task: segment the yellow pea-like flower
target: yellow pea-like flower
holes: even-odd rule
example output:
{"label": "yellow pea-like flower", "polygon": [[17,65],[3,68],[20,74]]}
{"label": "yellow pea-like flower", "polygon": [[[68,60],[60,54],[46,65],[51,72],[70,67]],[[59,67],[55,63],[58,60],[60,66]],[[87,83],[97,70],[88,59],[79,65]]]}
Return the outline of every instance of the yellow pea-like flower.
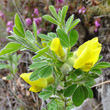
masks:
{"label": "yellow pea-like flower", "polygon": [[60,39],[58,38],[54,38],[51,43],[50,48],[50,49],[56,53],[56,55],[58,55],[60,57],[64,57],[65,55],[64,51],[60,42]]}
{"label": "yellow pea-like flower", "polygon": [[80,68],[81,69],[84,71],[88,72],[94,65],[97,61],[98,61],[101,50],[101,48],[102,48],[100,43],[98,42],[98,38],[96,37],[97,38],[93,38],[93,39],[86,42],[79,47],[77,51],[77,57],[74,63],[73,67],[76,69]]}
{"label": "yellow pea-like flower", "polygon": [[44,88],[45,88],[50,84],[54,83],[54,79],[52,75],[46,78],[40,78],[37,80],[33,81],[29,80],[30,76],[32,73],[33,72],[29,73],[24,73],[19,76],[23,79],[25,80],[23,81],[25,81],[32,86],[30,87],[29,91],[35,92],[39,92]]}

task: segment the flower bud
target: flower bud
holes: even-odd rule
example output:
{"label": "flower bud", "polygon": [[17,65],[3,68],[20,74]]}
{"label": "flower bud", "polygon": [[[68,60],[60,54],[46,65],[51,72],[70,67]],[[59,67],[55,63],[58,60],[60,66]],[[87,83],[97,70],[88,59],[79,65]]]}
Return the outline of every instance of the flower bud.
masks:
{"label": "flower bud", "polygon": [[54,38],[51,43],[50,48],[50,49],[56,53],[56,56],[57,54],[60,58],[64,58],[65,57],[65,53],[60,42],[60,39],[58,38]]}
{"label": "flower bud", "polygon": [[74,53],[73,51],[73,56],[68,58],[66,62],[67,63],[71,66],[73,66],[75,61],[77,57],[77,51],[75,51]]}
{"label": "flower bud", "polygon": [[67,72],[71,71],[72,67],[71,69],[72,66],[68,65],[70,64],[64,63],[61,68],[61,72],[64,73],[69,73]]}

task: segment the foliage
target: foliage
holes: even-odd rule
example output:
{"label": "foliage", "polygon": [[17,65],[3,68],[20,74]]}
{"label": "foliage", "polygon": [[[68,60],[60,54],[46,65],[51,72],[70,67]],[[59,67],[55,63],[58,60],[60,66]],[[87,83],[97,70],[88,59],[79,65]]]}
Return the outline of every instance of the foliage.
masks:
{"label": "foliage", "polygon": [[[51,101],[49,102],[47,106],[48,110],[68,110],[66,109],[72,106],[67,103],[71,103],[76,106],[80,106],[87,98],[91,98],[93,97],[93,93],[91,89],[91,88],[95,83],[95,78],[99,77],[101,73],[101,69],[105,68],[110,67],[110,63],[104,62],[99,62],[102,57],[99,56],[101,49],[101,45],[98,41],[98,38],[95,38],[86,42],[77,49],[77,51],[71,52],[71,48],[77,43],[78,37],[78,32],[74,29],[73,29],[80,21],[80,19],[73,20],[74,15],[70,16],[67,20],[65,20],[68,9],[67,5],[62,8],[62,10],[59,9],[58,14],[57,13],[54,7],[50,5],[49,9],[51,12],[52,16],[48,15],[44,15],[43,18],[48,21],[56,25],[57,25],[56,33],[51,32],[45,35],[46,34],[41,34],[37,35],[36,30],[37,32],[37,28],[34,21],[33,24],[33,30],[32,34],[29,30],[25,30],[19,17],[17,13],[15,16],[15,26],[13,27],[13,31],[9,37],[7,38],[13,41],[9,43],[1,50],[0,55],[10,54],[10,55],[14,52],[20,49],[29,50],[35,53],[35,56],[33,56],[33,62],[29,67],[29,69],[33,70],[32,74],[31,75],[28,73],[23,77],[22,78],[33,87],[29,90],[35,92],[34,90],[38,87],[41,91],[44,87],[38,86],[39,85],[36,86],[34,82],[39,81],[40,79],[44,79],[47,78],[46,81],[47,79],[47,85],[45,89],[39,93],[39,97],[43,98],[45,100],[49,98],[50,98]],[[53,80],[47,77],[51,76],[55,76],[54,77],[55,80],[53,84]],[[41,38],[41,42],[39,42],[38,38]],[[45,43],[45,46],[43,46],[43,43]],[[41,80],[40,83],[41,82],[44,84]],[[60,89],[57,88],[60,87]]]}
{"label": "foliage", "polygon": [[[21,55],[14,54],[12,55],[10,54],[10,51],[8,51],[8,49],[4,49],[7,50],[7,52],[6,53],[3,53],[3,51],[2,51],[3,54],[7,54],[7,55],[0,55],[0,59],[1,61],[6,61],[7,63],[0,63],[0,69],[9,69],[9,72],[10,72],[8,76],[6,76],[6,78],[7,80],[12,80],[15,77],[15,75],[18,70],[18,68],[17,67],[19,63],[18,63],[19,59],[20,59]],[[13,50],[12,51],[13,52]],[[10,44],[10,43],[9,43]],[[7,53],[8,53],[8,54]]]}

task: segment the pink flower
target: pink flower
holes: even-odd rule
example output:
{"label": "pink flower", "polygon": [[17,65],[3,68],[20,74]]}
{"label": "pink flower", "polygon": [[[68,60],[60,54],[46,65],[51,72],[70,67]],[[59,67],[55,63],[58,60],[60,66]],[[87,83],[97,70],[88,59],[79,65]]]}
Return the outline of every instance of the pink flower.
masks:
{"label": "pink flower", "polygon": [[100,25],[99,21],[95,20],[95,25],[96,27],[100,27]]}
{"label": "pink flower", "polygon": [[84,6],[78,10],[78,13],[81,14],[82,13],[83,15],[86,11],[85,7]]}
{"label": "pink flower", "polygon": [[6,31],[8,32],[13,31],[13,27],[7,27]]}
{"label": "pink flower", "polygon": [[8,21],[7,23],[7,27],[13,27],[13,21]]}
{"label": "pink flower", "polygon": [[30,26],[32,24],[32,20],[30,18],[26,18],[26,20],[25,21],[27,26]]}
{"label": "pink flower", "polygon": [[38,26],[42,20],[42,18],[40,17],[38,18],[33,18],[33,22],[34,20],[37,26]]}
{"label": "pink flower", "polygon": [[34,16],[33,12],[31,16],[33,17]]}
{"label": "pink flower", "polygon": [[97,32],[99,27],[100,27],[100,18],[95,19],[95,23],[94,21],[95,26],[95,30],[93,31]]}
{"label": "pink flower", "polygon": [[4,21],[6,18],[3,12],[0,11],[0,16]]}
{"label": "pink flower", "polygon": [[56,8],[56,12],[58,13],[59,9],[60,8]]}
{"label": "pink flower", "polygon": [[6,31],[8,32],[13,31],[13,25],[14,27],[13,21],[8,21],[7,23],[7,27]]}
{"label": "pink flower", "polygon": [[96,29],[93,31],[97,32],[98,30],[98,28],[94,28]]}
{"label": "pink flower", "polygon": [[40,34],[42,30],[42,28],[41,28],[37,30],[37,34]]}
{"label": "pink flower", "polygon": [[4,43],[5,42],[7,41],[6,38],[0,38],[0,42]]}
{"label": "pink flower", "polygon": [[52,24],[51,27],[52,30],[54,28],[54,24]]}
{"label": "pink flower", "polygon": [[39,14],[39,12],[37,8],[34,8],[34,13],[37,17]]}
{"label": "pink flower", "polygon": [[59,3],[64,3],[64,0],[56,0],[56,3],[61,4]]}

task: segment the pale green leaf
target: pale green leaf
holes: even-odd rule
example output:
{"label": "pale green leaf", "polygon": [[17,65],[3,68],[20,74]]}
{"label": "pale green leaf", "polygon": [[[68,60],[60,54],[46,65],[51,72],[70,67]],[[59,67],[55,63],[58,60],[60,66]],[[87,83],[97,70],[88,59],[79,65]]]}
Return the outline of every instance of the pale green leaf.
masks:
{"label": "pale green leaf", "polygon": [[62,29],[58,29],[57,32],[59,39],[60,37],[61,44],[62,46],[67,47],[69,46],[69,41],[68,36]]}
{"label": "pale green leaf", "polygon": [[76,30],[72,30],[69,35],[70,47],[74,46],[76,43],[78,39],[78,32]]}
{"label": "pale green leaf", "polygon": [[54,24],[58,24],[58,23],[54,18],[49,15],[44,15],[43,18],[48,21]]}
{"label": "pale green leaf", "polygon": [[73,23],[72,23],[67,31],[67,32],[74,28],[80,21],[80,19],[75,19],[77,20],[73,21]]}
{"label": "pale green leaf", "polygon": [[22,45],[14,42],[12,42],[8,43],[0,52],[0,55],[9,54],[9,53],[13,53],[20,49]]}
{"label": "pale green leaf", "polygon": [[15,24],[18,30],[24,35],[25,35],[23,26],[19,17],[17,13],[15,16]]}
{"label": "pale green leaf", "polygon": [[58,19],[58,16],[56,10],[54,6],[50,5],[49,8],[49,9],[54,17],[57,19]]}

